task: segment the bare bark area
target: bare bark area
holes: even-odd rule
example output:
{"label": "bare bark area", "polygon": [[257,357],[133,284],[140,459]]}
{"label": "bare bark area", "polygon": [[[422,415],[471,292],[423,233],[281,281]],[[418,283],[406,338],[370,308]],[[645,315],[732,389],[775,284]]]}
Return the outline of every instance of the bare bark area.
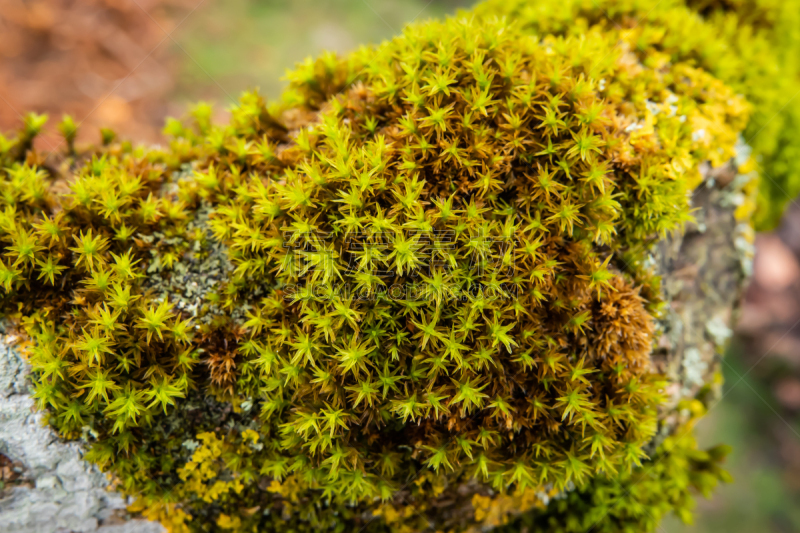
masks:
{"label": "bare bark area", "polygon": [[668,306],[659,322],[662,334],[652,356],[657,369],[669,377],[671,402],[663,407],[666,415],[663,434],[669,433],[674,425],[674,408],[680,400],[695,397],[702,387],[711,382],[714,395],[719,393],[713,385],[714,374],[720,370],[722,351],[732,332],[746,284],[752,271],[753,232],[749,223],[736,221],[734,210],[743,198],[741,188],[750,177],[736,173],[736,165],[732,162],[719,169],[704,168],[706,179],[693,195],[696,223],[689,225],[682,236],[674,236],[660,243],[655,249],[654,258],[657,270],[661,274],[663,294]]}

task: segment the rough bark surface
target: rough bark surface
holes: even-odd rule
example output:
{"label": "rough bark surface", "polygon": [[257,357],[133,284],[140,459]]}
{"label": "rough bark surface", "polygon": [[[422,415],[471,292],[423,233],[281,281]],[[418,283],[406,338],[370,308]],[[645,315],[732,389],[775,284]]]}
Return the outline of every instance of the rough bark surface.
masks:
{"label": "rough bark surface", "polygon": [[680,400],[694,397],[704,385],[711,383],[713,394],[718,394],[718,387],[713,387],[713,376],[720,368],[723,349],[732,332],[746,284],[751,274],[753,254],[753,230],[749,223],[737,221],[734,212],[743,199],[741,189],[743,184],[754,176],[737,174],[735,161],[718,169],[704,168],[705,182],[693,193],[694,223],[689,225],[683,235],[676,235],[659,243],[654,250],[653,259],[662,279],[662,288],[667,307],[659,322],[662,334],[652,356],[657,368],[669,378],[671,400],[663,409],[668,415],[661,431],[665,436],[674,426],[674,408]]}

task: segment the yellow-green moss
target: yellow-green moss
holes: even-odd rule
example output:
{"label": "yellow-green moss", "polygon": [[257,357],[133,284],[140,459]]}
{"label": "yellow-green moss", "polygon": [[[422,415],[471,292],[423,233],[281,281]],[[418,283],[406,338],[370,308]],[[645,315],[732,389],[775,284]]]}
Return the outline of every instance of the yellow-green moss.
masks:
{"label": "yellow-green moss", "polygon": [[587,488],[556,498],[545,510],[535,510],[513,519],[495,530],[499,533],[515,533],[526,529],[531,533],[582,533],[589,531],[604,533],[658,531],[662,519],[672,512],[686,524],[691,524],[694,505],[694,494],[698,493],[708,497],[719,482],[731,482],[730,475],[722,469],[721,464],[729,452],[729,447],[722,445],[701,451],[690,433],[695,421],[690,421],[687,425],[681,427],[657,449],[651,460],[638,469],[613,477],[600,475]]}
{"label": "yellow-green moss", "polygon": [[120,491],[138,498],[134,508],[177,531],[415,530],[450,527],[436,513],[436,503],[472,490],[470,527],[497,525],[498,508],[543,506],[543,495],[589,491],[604,479],[631,480],[656,432],[665,383],[650,361],[660,303],[658,280],[641,261],[653,243],[691,219],[691,192],[702,183],[701,163],[726,164],[747,124],[751,105],[715,71],[656,44],[666,37],[658,20],[619,30],[578,21],[575,31],[560,31],[555,4],[541,3],[543,34],[534,36],[529,23],[497,17],[492,4],[450,20],[411,25],[400,38],[341,58],[331,54],[298,66],[280,103],[269,107],[257,93],[244,94],[228,125],[212,125],[208,105],[197,105],[188,121],[167,121],[168,149],[134,149],[105,133],[102,148],[76,149],[74,122],[61,123],[69,150],[49,161],[30,148],[43,119],[32,116],[18,137],[0,143],[0,230],[3,313],[17,320],[29,336],[37,399],[63,437],[84,439],[91,448],[86,457],[114,475]]}
{"label": "yellow-green moss", "polygon": [[592,28],[600,29],[605,35],[617,35],[631,43],[631,52],[648,65],[656,68],[684,64],[698,67],[712,74],[752,104],[752,116],[741,137],[753,149],[760,180],[755,226],[761,230],[771,229],[778,223],[786,205],[800,193],[800,2],[793,0],[663,0],[569,0],[556,2],[551,0],[489,0],[475,8],[479,16],[507,16],[508,20],[541,37],[549,35],[583,35]]}

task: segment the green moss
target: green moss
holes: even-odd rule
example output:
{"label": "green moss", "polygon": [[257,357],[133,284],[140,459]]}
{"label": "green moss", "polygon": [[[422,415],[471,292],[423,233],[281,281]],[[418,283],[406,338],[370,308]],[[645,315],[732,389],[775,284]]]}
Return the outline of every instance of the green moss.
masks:
{"label": "green moss", "polygon": [[513,0],[509,2],[489,0],[478,6],[477,11],[481,16],[506,16],[527,31],[540,35],[581,35],[592,28],[600,29],[606,35],[620,35],[632,44],[631,51],[649,65],[684,64],[696,66],[714,75],[751,103],[753,111],[742,138],[754,149],[754,161],[760,176],[755,224],[758,230],[772,229],[778,223],[786,205],[800,193],[800,69],[800,3],[795,1],[761,0],[688,0],[670,0],[657,2],[650,0],[568,0],[564,2]]}
{"label": "green moss", "polygon": [[657,531],[661,521],[668,513],[675,513],[685,524],[691,524],[695,492],[708,497],[720,481],[729,482],[731,477],[720,466],[729,452],[728,446],[717,446],[706,451],[698,449],[690,431],[692,423],[677,430],[677,435],[668,438],[655,453],[652,459],[640,468],[615,477],[599,476],[585,489],[571,492],[554,501],[544,510],[532,511],[496,529],[500,533],[512,533],[527,529],[530,533],[562,533],[594,531],[602,533]]}
{"label": "green moss", "polygon": [[[339,58],[331,53],[297,67],[282,101],[269,107],[257,93],[245,93],[227,125],[212,125],[209,105],[195,106],[188,121],[167,121],[168,149],[135,149],[104,131],[101,148],[75,148],[75,124],[61,123],[69,151],[48,162],[30,147],[42,118],[32,117],[18,137],[1,142],[0,226],[2,309],[27,331],[39,407],[50,411],[52,424],[66,438],[83,438],[91,449],[85,457],[112,473],[121,491],[137,498],[135,509],[176,531],[463,530],[501,524],[510,512],[542,507],[547,498],[570,490],[569,505],[606,480],[635,480],[658,428],[666,378],[655,373],[650,357],[660,303],[659,281],[643,261],[654,242],[691,220],[691,192],[702,183],[701,163],[726,164],[748,122],[750,104],[710,69],[650,44],[665,38],[657,22],[620,30],[582,23],[574,36],[542,13],[543,37],[533,36],[528,23],[474,15],[410,26],[395,40]],[[680,495],[658,509],[683,509],[689,485],[682,478],[662,482]],[[667,453],[648,464],[685,465],[686,451]],[[453,500],[472,506],[452,512]],[[660,485],[648,485],[648,503]]]}

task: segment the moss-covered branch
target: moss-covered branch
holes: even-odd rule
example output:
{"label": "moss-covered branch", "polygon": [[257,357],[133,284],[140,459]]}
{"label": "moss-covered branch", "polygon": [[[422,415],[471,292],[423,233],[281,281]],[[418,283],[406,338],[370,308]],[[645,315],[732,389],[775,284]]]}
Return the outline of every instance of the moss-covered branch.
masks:
{"label": "moss-covered branch", "polygon": [[[519,519],[537,531],[576,531],[597,520],[605,531],[649,531],[669,509],[687,517],[692,489],[709,490],[721,477],[722,451],[698,452],[688,432],[713,391],[714,366],[746,273],[751,216],[769,221],[775,190],[759,184],[746,136],[765,166],[788,156],[791,139],[775,147],[760,139],[760,120],[778,101],[762,92],[763,71],[743,68],[748,57],[730,38],[773,52],[783,27],[753,14],[773,12],[757,3],[741,19],[705,4],[699,13],[678,2],[553,2],[491,1],[447,21],[414,24],[393,41],[340,58],[330,53],[296,68],[281,101],[270,106],[256,93],[245,93],[227,125],[212,124],[210,107],[198,104],[185,121],[167,121],[168,148],[136,148],[107,133],[100,148],[74,147],[75,125],[68,119],[60,126],[69,147],[63,154],[39,154],[31,143],[43,120],[31,115],[22,134],[0,143],[0,235],[2,312],[26,334],[37,403],[63,438],[83,440],[89,460],[112,474],[118,490],[137,499],[132,509],[176,531],[478,531]],[[793,56],[776,54],[767,63],[783,70],[787,88],[799,82]]]}

